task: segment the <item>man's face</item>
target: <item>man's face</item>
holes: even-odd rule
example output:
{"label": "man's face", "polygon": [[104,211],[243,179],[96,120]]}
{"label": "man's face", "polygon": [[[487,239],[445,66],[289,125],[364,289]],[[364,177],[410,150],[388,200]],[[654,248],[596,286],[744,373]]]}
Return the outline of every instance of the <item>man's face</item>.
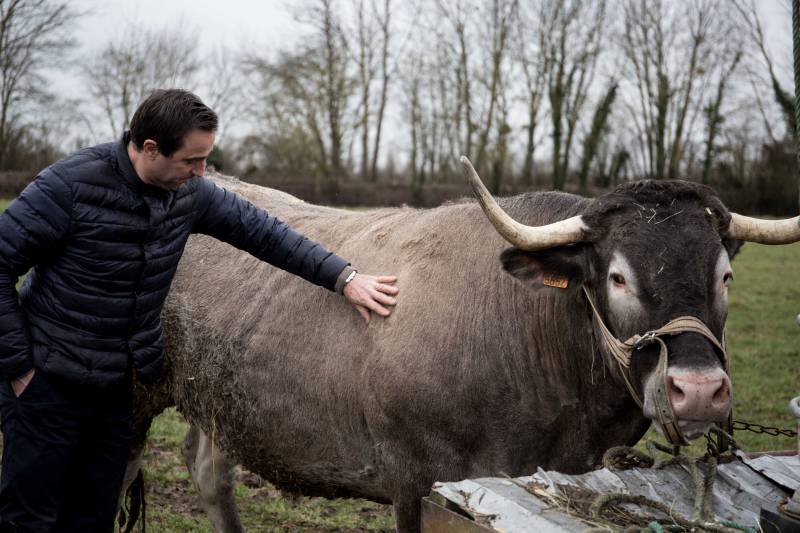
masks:
{"label": "man's face", "polygon": [[143,149],[146,168],[141,177],[144,182],[160,188],[175,191],[194,176],[203,176],[206,169],[206,159],[212,150],[215,138],[215,133],[198,129],[193,129],[184,138],[183,146],[168,157],[162,155],[153,141],[145,141]]}

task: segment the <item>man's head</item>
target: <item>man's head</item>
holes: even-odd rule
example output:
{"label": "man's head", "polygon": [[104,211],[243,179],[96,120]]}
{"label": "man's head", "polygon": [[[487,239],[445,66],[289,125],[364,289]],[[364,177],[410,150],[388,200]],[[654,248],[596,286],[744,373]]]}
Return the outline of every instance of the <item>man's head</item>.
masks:
{"label": "man's head", "polygon": [[207,158],[213,147],[218,121],[216,113],[208,107],[193,93],[177,89],[155,90],[136,110],[130,124],[132,159],[137,173],[144,182],[164,189],[175,190],[194,176],[204,175]]}

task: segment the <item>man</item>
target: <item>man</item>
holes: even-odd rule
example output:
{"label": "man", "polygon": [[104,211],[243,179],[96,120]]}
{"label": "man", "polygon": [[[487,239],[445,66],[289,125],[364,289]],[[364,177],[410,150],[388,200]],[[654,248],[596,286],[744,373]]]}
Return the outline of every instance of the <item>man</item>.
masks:
{"label": "man", "polygon": [[[214,142],[218,116],[194,95],[182,90],[157,90],[139,106],[121,140],[82,150],[45,169],[0,216],[0,382],[0,414],[4,439],[0,485],[0,531],[68,532],[112,531],[117,500],[127,459],[131,428],[131,380],[155,381],[164,362],[160,312],[189,234],[196,232],[212,235],[311,282],[342,293],[368,322],[371,312],[388,317],[398,291],[395,277],[358,274],[346,261],[299,234],[255,206],[202,177]],[[15,282],[30,268],[18,296]]]}

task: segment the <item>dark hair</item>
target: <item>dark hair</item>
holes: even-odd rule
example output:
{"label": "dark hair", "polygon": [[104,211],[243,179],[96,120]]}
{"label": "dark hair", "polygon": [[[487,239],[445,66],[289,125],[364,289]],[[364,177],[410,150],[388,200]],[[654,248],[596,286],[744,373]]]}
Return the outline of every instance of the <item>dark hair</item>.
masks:
{"label": "dark hair", "polygon": [[138,107],[130,121],[130,132],[131,140],[138,150],[142,150],[144,141],[148,139],[155,141],[161,154],[169,157],[182,146],[185,136],[195,128],[210,132],[217,131],[218,118],[215,112],[208,107],[193,93],[179,89],[159,89],[150,94]]}

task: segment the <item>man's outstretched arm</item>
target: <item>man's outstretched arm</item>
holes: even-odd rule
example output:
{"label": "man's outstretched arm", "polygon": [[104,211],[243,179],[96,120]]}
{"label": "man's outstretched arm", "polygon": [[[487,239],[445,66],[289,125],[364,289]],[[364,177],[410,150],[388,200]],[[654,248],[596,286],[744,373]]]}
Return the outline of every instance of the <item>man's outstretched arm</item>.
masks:
{"label": "man's outstretched arm", "polygon": [[399,291],[395,285],[397,279],[392,276],[372,276],[355,272],[347,261],[297,232],[280,220],[232,192],[222,188],[207,179],[200,179],[198,215],[193,231],[207,234],[233,245],[277,267],[299,276],[313,283],[343,294],[368,323],[370,310],[384,317],[391,313],[390,307],[396,304],[395,297]]}

